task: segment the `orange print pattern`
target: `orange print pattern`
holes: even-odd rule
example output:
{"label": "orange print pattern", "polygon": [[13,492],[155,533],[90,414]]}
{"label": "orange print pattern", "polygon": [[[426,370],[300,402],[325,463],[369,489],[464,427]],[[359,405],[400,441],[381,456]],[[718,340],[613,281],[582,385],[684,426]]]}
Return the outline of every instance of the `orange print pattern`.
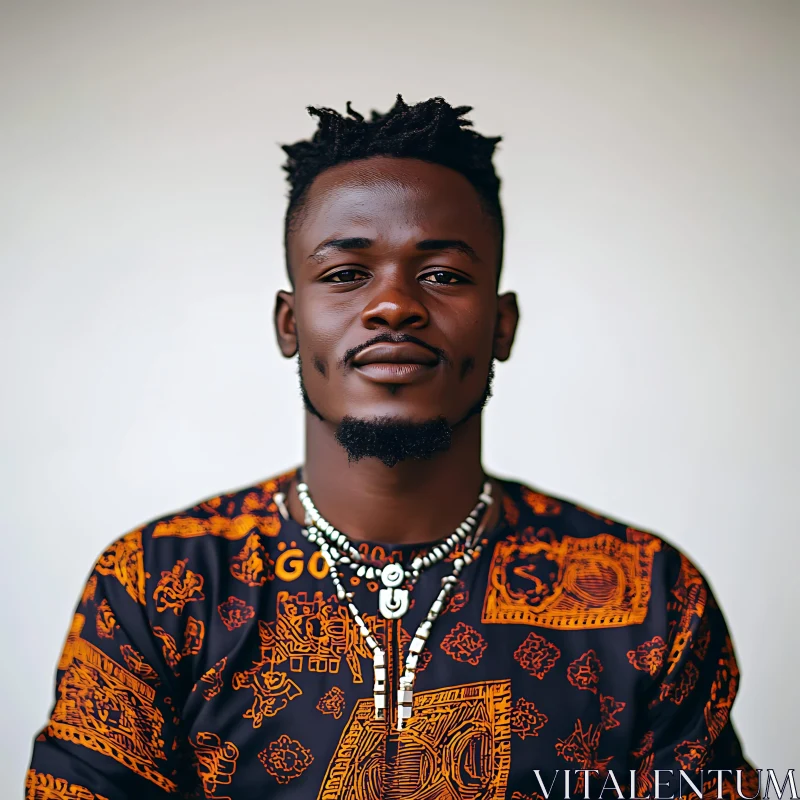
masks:
{"label": "orange print pattern", "polygon": [[157,673],[151,665],[146,662],[142,654],[126,643],[119,648],[126,665],[131,672],[138,677],[154,685],[159,685],[160,681]]}
{"label": "orange print pattern", "polygon": [[567,671],[567,676],[570,683],[577,688],[597,693],[597,686],[599,683],[599,674],[603,669],[595,650],[591,649],[569,664]]}
{"label": "orange print pattern", "polygon": [[560,515],[562,510],[561,503],[554,499],[548,496],[523,487],[521,493],[522,499],[531,509],[537,515]]}
{"label": "orange print pattern", "polygon": [[168,571],[162,571],[160,579],[154,591],[153,596],[157,611],[163,612],[171,608],[175,615],[180,615],[188,602],[203,600],[204,596],[202,590],[204,581],[203,577],[186,568],[189,559],[184,559],[179,561]]}
{"label": "orange print pattern", "polygon": [[[600,776],[605,775],[608,765],[613,757],[603,758],[598,758],[598,750],[602,728],[598,726],[589,725],[585,730],[581,721],[577,720],[573,731],[567,739],[557,741],[555,748],[558,755],[565,760],[580,765],[580,770],[597,770]],[[583,791],[585,773],[579,773],[575,786],[575,795]]]}
{"label": "orange print pattern", "polygon": [[255,616],[255,612],[254,608],[241,599],[231,596],[224,602],[218,606],[218,612],[223,623],[228,630],[231,631],[244,625],[248,622]]}
{"label": "orange print pattern", "polygon": [[511,681],[503,680],[476,683],[414,693],[414,713],[404,729],[397,734],[395,767],[387,780],[384,759],[386,721],[375,720],[371,697],[357,700],[334,754],[328,765],[317,800],[379,800],[384,797],[401,798],[405,800],[505,800],[511,759]]}
{"label": "orange print pattern", "polygon": [[648,672],[651,676],[655,676],[663,667],[666,651],[666,645],[662,637],[658,636],[639,645],[635,650],[628,651],[626,655],[629,662],[632,666],[638,670]]}
{"label": "orange print pattern", "polygon": [[441,649],[457,661],[477,665],[486,649],[487,644],[483,636],[473,627],[463,622],[459,622],[444,638],[441,644]]}
{"label": "orange print pattern", "polygon": [[84,588],[81,599],[81,604],[85,605],[90,601],[94,602],[98,580],[97,575],[93,574],[88,580]]}
{"label": "orange print pattern", "polygon": [[260,587],[274,578],[274,563],[262,545],[260,537],[257,533],[251,533],[241,551],[231,559],[230,572],[233,577],[251,587]]}
{"label": "orange print pattern", "polygon": [[104,638],[113,639],[115,630],[119,629],[115,616],[107,600],[105,597],[97,607],[96,614],[96,630],[99,637]]}
{"label": "orange print pattern", "polygon": [[[219,694],[223,686],[223,675],[227,662],[227,657],[223,657],[220,661],[217,662],[201,676],[200,681],[204,683],[209,684],[209,688],[203,690],[203,698],[208,701]],[[194,686],[193,691],[198,687]]]}
{"label": "orange print pattern", "polygon": [[80,785],[72,784],[66,780],[49,774],[41,773],[31,769],[26,773],[25,800],[108,800],[104,796],[96,794]]}
{"label": "orange print pattern", "polygon": [[189,739],[197,760],[197,771],[202,783],[204,796],[210,800],[231,800],[227,795],[217,794],[225,787],[231,785],[232,777],[236,770],[239,753],[238,748],[231,742],[227,741],[223,743],[218,735],[212,732],[198,732],[195,740]]}
{"label": "orange print pattern", "polygon": [[529,736],[537,736],[540,731],[548,720],[548,718],[545,714],[538,710],[534,703],[524,698],[520,697],[516,702],[511,713],[511,730],[523,739]]}
{"label": "orange print pattern", "polygon": [[620,726],[620,721],[616,718],[616,714],[623,710],[626,706],[626,702],[616,701],[613,697],[600,694],[599,698],[600,702],[601,720],[600,727],[604,730],[615,728]]}
{"label": "orange print pattern", "polygon": [[190,616],[187,622],[184,635],[184,641],[181,653],[182,657],[190,656],[199,654],[204,639],[205,631],[205,626],[203,621],[194,618]]}
{"label": "orange print pattern", "polygon": [[526,624],[559,629],[583,629],[617,627],[644,622],[649,601],[653,559],[662,544],[657,538],[637,532],[630,533],[628,542],[606,533],[583,539],[565,536],[560,540],[541,536],[532,541],[509,538],[500,541],[495,545],[481,621],[492,624]]}
{"label": "orange print pattern", "polygon": [[680,705],[687,698],[694,688],[699,677],[699,670],[694,662],[688,661],[675,682],[662,684],[660,692],[660,700],[668,699],[677,705]]}
{"label": "orange print pattern", "polygon": [[266,749],[259,753],[258,757],[268,774],[272,776],[280,784],[286,784],[300,776],[310,766],[314,759],[312,753],[299,742],[284,734],[275,741],[269,744]]}
{"label": "orange print pattern", "polygon": [[339,687],[334,686],[320,698],[316,706],[317,710],[324,714],[332,715],[337,720],[342,717],[345,705],[345,697],[343,692]]}
{"label": "orange print pattern", "polygon": [[176,643],[172,635],[159,626],[153,627],[153,632],[162,642],[162,651],[164,659],[168,666],[177,674],[177,669],[181,656],[178,651]]}
{"label": "orange print pattern", "polygon": [[207,500],[192,510],[198,516],[188,513],[175,515],[155,525],[152,535],[154,539],[166,537],[191,538],[209,535],[237,542],[254,532],[270,537],[277,536],[281,528],[280,513],[272,497],[283,483],[291,477],[290,473],[273,480],[267,481],[256,490],[248,492],[239,503],[229,497],[221,496]]}
{"label": "orange print pattern", "polygon": [[514,657],[526,671],[535,677],[541,679],[550,671],[562,654],[557,646],[538,634],[531,632],[514,653]]}
{"label": "orange print pattern", "polygon": [[707,755],[707,747],[705,743],[701,741],[691,741],[687,740],[682,742],[675,747],[675,753],[676,759],[680,767],[688,772],[699,770],[705,762]]}
{"label": "orange print pattern", "polygon": [[81,746],[110,757],[166,791],[176,791],[175,784],[159,772],[158,763],[166,760],[162,731],[164,720],[161,711],[154,706],[155,690],[90,643],[80,637],[86,618],[76,613],[59,665],[63,673],[59,683],[55,707],[45,731],[47,736]]}
{"label": "orange print pattern", "polygon": [[148,575],[144,572],[141,532],[141,528],[127,534],[115,542],[101,555],[95,567],[97,574],[116,577],[127,592],[138,604],[145,605],[145,580]]}

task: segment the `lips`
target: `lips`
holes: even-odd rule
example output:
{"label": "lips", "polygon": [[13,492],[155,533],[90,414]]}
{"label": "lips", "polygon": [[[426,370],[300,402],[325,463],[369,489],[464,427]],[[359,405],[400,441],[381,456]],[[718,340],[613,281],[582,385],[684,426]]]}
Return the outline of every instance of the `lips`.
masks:
{"label": "lips", "polygon": [[394,365],[409,364],[433,367],[439,362],[438,356],[429,350],[419,345],[412,343],[380,343],[368,347],[356,355],[351,362],[357,367],[378,364],[390,364]]}
{"label": "lips", "polygon": [[372,382],[380,384],[411,384],[428,379],[437,372],[434,368],[440,363],[439,356],[423,346],[405,341],[404,343],[380,343],[369,346],[352,358],[352,365],[361,376]]}

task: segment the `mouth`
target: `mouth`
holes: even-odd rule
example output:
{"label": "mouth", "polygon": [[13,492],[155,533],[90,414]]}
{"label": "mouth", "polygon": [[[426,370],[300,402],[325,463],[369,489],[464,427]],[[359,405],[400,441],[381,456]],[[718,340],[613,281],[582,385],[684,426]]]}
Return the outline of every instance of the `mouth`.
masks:
{"label": "mouth", "polygon": [[413,383],[431,374],[440,362],[440,358],[429,349],[410,342],[401,343],[381,343],[369,346],[357,354],[352,360],[353,367],[363,376],[377,383],[402,384]]}

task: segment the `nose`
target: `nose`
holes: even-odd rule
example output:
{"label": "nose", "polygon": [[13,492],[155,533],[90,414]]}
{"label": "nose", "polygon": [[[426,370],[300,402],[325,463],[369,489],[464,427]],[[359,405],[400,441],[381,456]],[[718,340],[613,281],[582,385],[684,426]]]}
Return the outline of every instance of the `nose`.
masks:
{"label": "nose", "polygon": [[414,287],[407,286],[401,281],[393,280],[385,282],[378,287],[363,310],[361,316],[364,327],[370,330],[385,328],[398,331],[407,328],[417,329],[424,328],[429,322],[428,310],[418,296],[419,287],[414,280]]}

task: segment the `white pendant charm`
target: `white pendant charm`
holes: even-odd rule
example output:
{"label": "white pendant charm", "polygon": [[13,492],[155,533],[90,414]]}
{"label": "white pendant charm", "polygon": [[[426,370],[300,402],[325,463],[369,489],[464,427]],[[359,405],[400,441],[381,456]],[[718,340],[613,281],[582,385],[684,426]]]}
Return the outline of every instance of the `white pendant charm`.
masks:
{"label": "white pendant charm", "polygon": [[397,619],[403,616],[408,611],[409,605],[409,593],[407,589],[391,588],[384,588],[379,591],[379,609],[382,616],[387,619]]}

